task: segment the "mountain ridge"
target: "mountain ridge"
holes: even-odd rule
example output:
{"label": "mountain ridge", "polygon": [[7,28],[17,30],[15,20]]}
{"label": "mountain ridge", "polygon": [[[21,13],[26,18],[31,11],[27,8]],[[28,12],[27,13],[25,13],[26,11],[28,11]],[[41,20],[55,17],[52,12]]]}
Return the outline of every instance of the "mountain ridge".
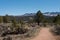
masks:
{"label": "mountain ridge", "polygon": [[[48,16],[57,16],[59,14],[60,16],[60,12],[47,12],[43,13],[43,15]],[[23,15],[21,16],[33,16],[37,13],[27,13]]]}

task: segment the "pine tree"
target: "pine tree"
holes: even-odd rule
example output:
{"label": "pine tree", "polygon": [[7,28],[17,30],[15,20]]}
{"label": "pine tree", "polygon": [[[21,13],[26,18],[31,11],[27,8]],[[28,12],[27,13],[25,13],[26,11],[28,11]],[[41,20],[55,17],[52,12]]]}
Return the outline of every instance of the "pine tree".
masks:
{"label": "pine tree", "polygon": [[6,14],[3,18],[4,23],[9,23],[10,21],[10,17],[7,15]]}
{"label": "pine tree", "polygon": [[40,10],[36,13],[35,18],[35,19],[38,24],[38,26],[40,22],[44,22],[44,17]]}

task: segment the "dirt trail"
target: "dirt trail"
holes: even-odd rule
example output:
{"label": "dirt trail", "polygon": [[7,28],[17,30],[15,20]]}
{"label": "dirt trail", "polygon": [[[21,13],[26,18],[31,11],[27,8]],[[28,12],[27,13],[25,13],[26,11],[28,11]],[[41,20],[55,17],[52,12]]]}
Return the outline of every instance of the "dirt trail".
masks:
{"label": "dirt trail", "polygon": [[33,40],[56,40],[52,34],[53,33],[49,32],[49,28],[42,28],[40,31],[39,35],[32,39]]}

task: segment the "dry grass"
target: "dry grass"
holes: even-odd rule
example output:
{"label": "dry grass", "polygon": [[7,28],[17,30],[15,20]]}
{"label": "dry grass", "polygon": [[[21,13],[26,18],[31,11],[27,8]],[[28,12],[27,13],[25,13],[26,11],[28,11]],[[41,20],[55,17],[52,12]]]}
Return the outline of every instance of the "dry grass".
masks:
{"label": "dry grass", "polygon": [[[55,26],[57,27],[53,26],[50,28],[50,31],[54,36],[56,40],[60,40],[60,35],[59,34],[55,34],[59,32],[59,31],[55,29],[59,27]],[[56,33],[56,31],[57,31],[57,32]]]}
{"label": "dry grass", "polygon": [[7,37],[9,36],[13,39],[11,40],[29,40],[31,38],[35,37],[39,31],[40,29],[41,28],[36,25],[36,27],[28,27],[27,24],[25,28],[28,28],[29,30],[27,33],[23,34],[11,35],[7,35],[4,37],[0,37],[0,40],[2,40]]}

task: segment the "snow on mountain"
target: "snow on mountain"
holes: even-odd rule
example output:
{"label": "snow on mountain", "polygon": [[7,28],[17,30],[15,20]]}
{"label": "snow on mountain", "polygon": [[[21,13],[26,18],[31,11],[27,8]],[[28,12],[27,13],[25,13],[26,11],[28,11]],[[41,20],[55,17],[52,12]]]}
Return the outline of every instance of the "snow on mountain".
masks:
{"label": "snow on mountain", "polygon": [[[43,13],[43,15],[48,16],[57,16],[59,14],[60,16],[60,12],[47,12]],[[22,16],[33,16],[37,13],[27,13]]]}

